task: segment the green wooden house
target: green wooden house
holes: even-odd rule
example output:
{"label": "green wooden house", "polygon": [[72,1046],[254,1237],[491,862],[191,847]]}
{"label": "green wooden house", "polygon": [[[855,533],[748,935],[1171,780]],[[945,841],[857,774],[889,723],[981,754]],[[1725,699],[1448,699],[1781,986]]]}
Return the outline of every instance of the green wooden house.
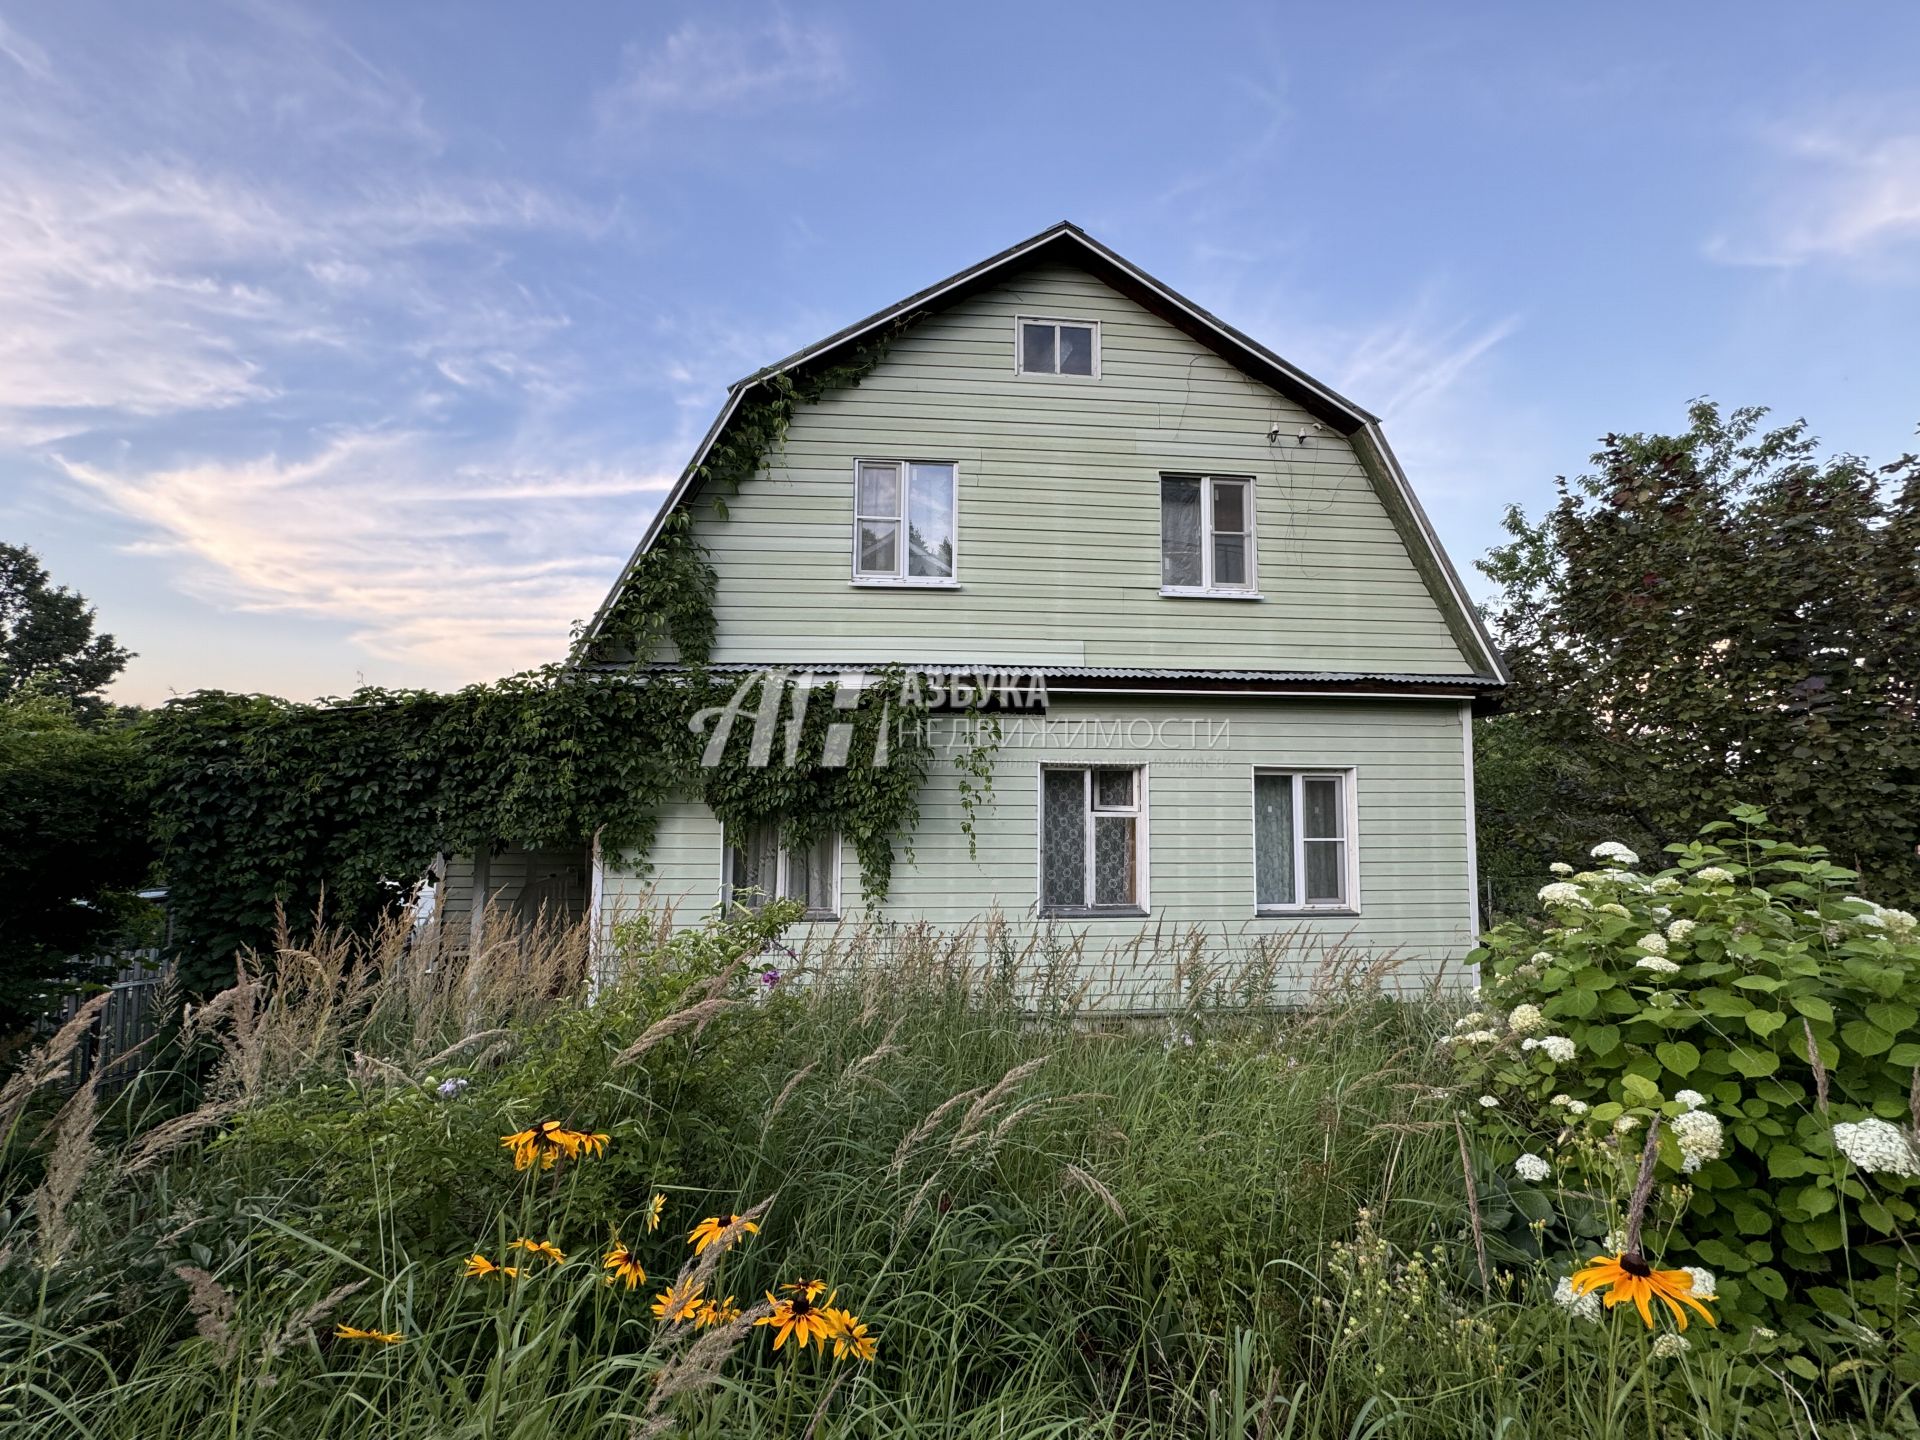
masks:
{"label": "green wooden house", "polygon": [[[844,676],[891,661],[935,675],[990,670],[1038,676],[1045,706],[1009,716],[994,762],[993,799],[963,835],[958,772],[938,763],[926,783],[910,861],[898,861],[885,901],[870,904],[852,848],[831,837],[804,853],[783,853],[776,833],[731,835],[697,802],[667,808],[650,855],[593,854],[569,892],[596,914],[672,904],[679,923],[698,923],[718,903],[773,894],[804,900],[809,918],[790,939],[875,920],[958,927],[996,915],[1018,943],[1070,934],[1108,999],[1145,1008],[1165,1003],[1175,961],[1201,936],[1218,948],[1286,942],[1308,953],[1332,945],[1400,956],[1415,974],[1456,962],[1471,945],[1476,918],[1471,719],[1504,685],[1505,670],[1374,417],[1065,222],[907,298],[739,383],[635,552],[645,553],[674,509],[685,506],[717,572],[715,666]],[[828,364],[885,334],[892,337],[877,370],[801,409],[765,467],[715,514],[695,481],[702,460],[769,377]],[[528,858],[506,855],[475,880],[502,899],[506,884],[536,884]]]}

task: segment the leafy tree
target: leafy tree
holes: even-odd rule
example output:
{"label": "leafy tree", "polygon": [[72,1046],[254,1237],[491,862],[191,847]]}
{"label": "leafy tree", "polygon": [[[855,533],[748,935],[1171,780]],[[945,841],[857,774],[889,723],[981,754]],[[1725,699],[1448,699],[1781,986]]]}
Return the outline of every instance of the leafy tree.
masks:
{"label": "leafy tree", "polygon": [[132,653],[119,646],[111,634],[94,635],[95,613],[82,596],[65,587],[52,585],[47,572],[35,553],[24,547],[0,543],[0,700],[9,699],[31,688],[65,697],[90,718],[100,718],[107,708],[97,694],[123,670]]}
{"label": "leafy tree", "polygon": [[1568,746],[1555,739],[1535,714],[1504,713],[1484,719],[1475,726],[1474,746],[1476,829],[1484,917],[1489,924],[1538,911],[1536,894],[1549,865],[1556,861],[1582,861],[1597,838],[1618,840],[1641,854],[1658,854],[1659,840],[1622,790],[1620,777],[1607,767],[1607,752],[1588,744]]}
{"label": "leafy tree", "polygon": [[119,721],[86,726],[63,697],[31,692],[0,701],[0,1036],[11,1035],[44,1010],[55,994],[91,969],[89,962],[121,941],[147,908],[131,893],[147,876],[151,857],[144,801],[144,757],[139,725]]}
{"label": "leafy tree", "polygon": [[1874,898],[1906,903],[1920,890],[1920,456],[1876,467],[1850,454],[1822,458],[1803,421],[1763,430],[1763,409],[1721,410],[1705,399],[1692,404],[1684,433],[1607,435],[1588,475],[1559,482],[1559,503],[1537,523],[1511,508],[1505,522],[1513,541],[1492,551],[1479,567],[1502,588],[1490,615],[1515,677],[1508,711],[1533,752],[1576,767],[1599,791],[1586,797],[1658,834],[1691,833],[1742,803],[1760,804],[1798,841],[1827,843],[1838,860],[1861,871]]}

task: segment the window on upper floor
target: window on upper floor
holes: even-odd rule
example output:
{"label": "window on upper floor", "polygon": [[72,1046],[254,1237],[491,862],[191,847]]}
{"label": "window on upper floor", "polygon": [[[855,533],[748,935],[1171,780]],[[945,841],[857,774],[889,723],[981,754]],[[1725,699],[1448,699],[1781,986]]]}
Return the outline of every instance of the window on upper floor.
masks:
{"label": "window on upper floor", "polygon": [[1257,563],[1254,522],[1254,485],[1252,477],[1168,474],[1161,476],[1162,594],[1247,598],[1257,593]]}
{"label": "window on upper floor", "polygon": [[1082,767],[1046,766],[1041,772],[1041,909],[1043,914],[1139,913],[1146,911],[1145,771],[1136,767]]}
{"label": "window on upper floor", "polygon": [[1350,831],[1351,776],[1349,772],[1316,773],[1258,769],[1254,775],[1254,845],[1256,906],[1259,911],[1281,913],[1314,910],[1354,910],[1353,850]]}
{"label": "window on upper floor", "polygon": [[957,504],[956,465],[946,462],[877,459],[857,461],[853,567],[854,582],[915,585],[953,585],[956,580]]}
{"label": "window on upper floor", "polygon": [[1020,316],[1016,321],[1016,373],[1028,376],[1098,378],[1100,371],[1100,327],[1097,321]]}
{"label": "window on upper floor", "polygon": [[723,877],[724,902],[756,911],[774,900],[794,900],[803,903],[807,920],[836,919],[840,847],[837,834],[830,831],[805,847],[782,846],[781,826],[772,822],[744,828],[727,827]]}

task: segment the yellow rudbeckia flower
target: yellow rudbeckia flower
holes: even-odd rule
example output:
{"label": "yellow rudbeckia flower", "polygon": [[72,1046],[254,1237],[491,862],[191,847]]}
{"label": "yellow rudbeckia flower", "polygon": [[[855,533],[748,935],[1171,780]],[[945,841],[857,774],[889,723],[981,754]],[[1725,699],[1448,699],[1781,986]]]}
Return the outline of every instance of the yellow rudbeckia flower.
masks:
{"label": "yellow rudbeckia flower", "polygon": [[536,1241],[522,1236],[509,1243],[508,1249],[517,1249],[547,1258],[554,1264],[564,1264],[566,1255],[555,1245],[550,1242]]}
{"label": "yellow rudbeckia flower", "polygon": [[405,1337],[401,1333],[359,1328],[342,1323],[338,1325],[334,1335],[340,1340],[367,1341],[387,1345],[402,1343]]}
{"label": "yellow rudbeckia flower", "polygon": [[1669,1308],[1680,1331],[1687,1329],[1688,1319],[1682,1305],[1697,1311],[1711,1325],[1718,1325],[1710,1311],[1692,1294],[1693,1276],[1686,1270],[1655,1271],[1639,1254],[1630,1252],[1616,1256],[1597,1256],[1571,1277],[1571,1287],[1577,1295],[1600,1289],[1607,1308],[1630,1301],[1635,1305],[1644,1324],[1650,1329],[1655,1324],[1649,1301],[1657,1298]]}
{"label": "yellow rudbeckia flower", "polygon": [[628,1289],[632,1290],[647,1280],[646,1273],[635,1252],[616,1239],[602,1260],[603,1268],[611,1272],[604,1278],[609,1286],[623,1279]]}
{"label": "yellow rudbeckia flower", "polygon": [[702,1220],[688,1236],[689,1243],[693,1244],[696,1256],[702,1254],[707,1247],[716,1242],[722,1242],[723,1249],[728,1248],[742,1235],[759,1233],[759,1225],[734,1213],[724,1224],[716,1215]]}

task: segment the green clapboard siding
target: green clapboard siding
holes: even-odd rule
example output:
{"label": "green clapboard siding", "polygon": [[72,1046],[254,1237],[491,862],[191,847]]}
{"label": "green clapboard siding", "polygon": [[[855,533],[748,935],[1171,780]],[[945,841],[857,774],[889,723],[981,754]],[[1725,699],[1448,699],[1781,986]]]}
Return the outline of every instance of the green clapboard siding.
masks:
{"label": "green clapboard siding", "polygon": [[[1078,967],[1102,1003],[1152,1009],[1171,1005],[1182,938],[1197,927],[1216,950],[1243,951],[1258,938],[1290,940],[1301,957],[1289,985],[1299,991],[1327,945],[1399,958],[1401,984],[1466,980],[1458,962],[1472,942],[1463,705],[1455,700],[1291,698],[1125,701],[1055,697],[1044,727],[1036,719],[1013,731],[997,756],[994,803],[977,820],[977,855],[969,855],[953,764],[939,763],[925,786],[911,863],[899,848],[890,896],[869,911],[851,847],[842,847],[841,915],[848,925],[868,914],[956,929],[996,912],[1008,919],[1016,949],[1046,928],[1036,918],[1038,772],[1044,761],[1148,766],[1149,918],[1054,921],[1055,938],[1085,937]],[[1255,766],[1352,769],[1356,775],[1359,914],[1308,919],[1255,916],[1250,785]],[[721,873],[722,830],[705,807],[687,802],[665,810],[647,867],[631,856],[610,857],[604,883],[610,913],[671,906],[680,925],[701,922],[717,899]],[[798,927],[795,944],[824,939],[819,923]]]}
{"label": "green clapboard siding", "polygon": [[[803,409],[767,470],[727,501],[727,520],[699,501],[698,529],[718,572],[716,660],[792,663],[884,660],[1463,674],[1476,668],[1464,659],[1349,442],[1153,315],[1077,268],[1037,268],[911,327],[864,383]],[[959,467],[959,589],[867,589],[849,585],[854,460],[864,457],[954,461]],[[1195,470],[1255,476],[1260,601],[1177,599],[1159,595],[1159,474]],[[1022,378],[1013,373],[1016,313],[1099,320],[1102,376],[1096,380]]]}

